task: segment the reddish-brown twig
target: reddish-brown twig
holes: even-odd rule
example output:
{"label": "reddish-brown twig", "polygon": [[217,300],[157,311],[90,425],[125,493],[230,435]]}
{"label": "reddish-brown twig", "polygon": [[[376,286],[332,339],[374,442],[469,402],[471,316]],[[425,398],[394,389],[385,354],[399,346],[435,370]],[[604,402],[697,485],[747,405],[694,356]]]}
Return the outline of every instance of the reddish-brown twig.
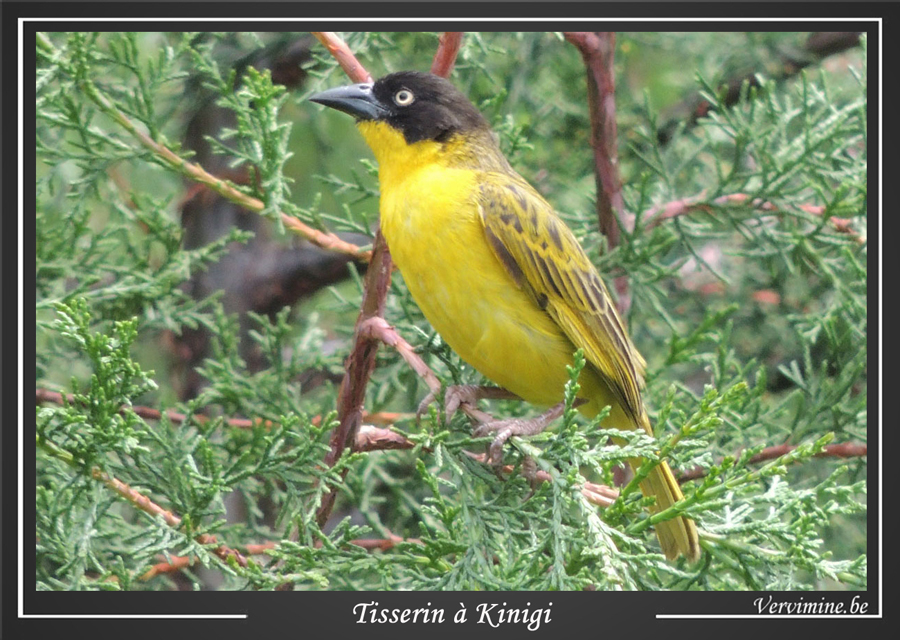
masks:
{"label": "reddish-brown twig", "polygon": [[[95,468],[91,473],[92,477],[106,485],[136,507],[156,517],[162,517],[169,526],[176,529],[180,527],[182,522],[181,518],[157,505],[147,497],[136,491],[126,484]],[[213,548],[212,552],[226,563],[232,557],[241,567],[247,567],[246,557],[241,553],[222,544],[218,544],[215,536],[208,534],[200,534],[194,538],[203,545],[217,545]]]}
{"label": "reddish-brown twig", "polygon": [[438,47],[434,57],[431,69],[431,73],[445,78],[449,77],[454,65],[462,42],[463,32],[445,32],[441,34]]}
{"label": "reddish-brown twig", "polygon": [[357,434],[354,450],[359,451],[393,450],[402,449],[410,449],[414,447],[414,443],[401,434],[390,429],[380,428],[369,425],[361,425]]}
{"label": "reddish-brown twig", "polygon": [[[188,568],[197,562],[197,558],[192,556],[168,556],[169,560],[160,562],[154,565],[139,578],[143,581],[147,581],[161,574],[172,573]],[[275,547],[277,545],[276,541],[259,544],[250,544],[242,546],[242,551],[246,556],[263,554]]]}
{"label": "reddish-brown twig", "polygon": [[[867,444],[850,442],[845,443],[826,445],[824,449],[815,456],[820,458],[835,457],[841,458],[862,457],[867,455]],[[749,464],[757,464],[778,458],[797,448],[793,445],[783,444],[768,447],[750,458]],[[685,482],[705,477],[708,471],[700,466],[678,474],[678,482]]]}
{"label": "reddish-brown twig", "polygon": [[[140,417],[150,420],[160,420],[164,415],[172,422],[178,424],[183,423],[190,419],[200,424],[204,424],[210,421],[210,417],[201,413],[195,413],[190,416],[170,409],[164,412],[154,408],[140,405],[132,405],[127,408]],[[390,425],[402,420],[411,418],[412,414],[393,412],[364,412],[364,418],[367,423],[374,425]],[[73,396],[41,388],[36,388],[36,404],[49,403],[60,405],[74,401]],[[262,426],[268,428],[275,425],[274,421],[258,418],[254,419],[238,418],[226,418],[223,423],[230,427],[246,429]],[[316,415],[311,418],[311,423],[316,426],[321,424],[322,415]],[[125,411],[124,407],[119,411]]]}
{"label": "reddish-brown twig", "polygon": [[[174,529],[180,529],[183,520],[170,511],[158,505],[149,498],[132,488],[127,484],[96,467],[91,469],[90,474],[93,479],[100,482],[138,509],[156,518],[160,518],[170,527]],[[247,560],[242,554],[226,546],[218,543],[214,536],[207,534],[198,534],[194,539],[204,545],[215,545],[211,552],[227,563],[232,558],[241,566],[247,566]],[[55,458],[75,467],[79,466],[71,453],[50,442],[43,440],[40,436],[36,436],[36,442],[39,448]]]}
{"label": "reddish-brown twig", "polygon": [[588,107],[592,131],[591,143],[594,155],[599,227],[611,247],[618,246],[620,236],[618,217],[625,212],[621,178],[618,170],[614,64],[615,34],[611,32],[566,32],[563,37],[577,48],[581,54],[586,68],[588,89],[587,93]]}
{"label": "reddish-brown twig", "polygon": [[378,340],[396,350],[406,362],[426,383],[432,392],[438,392],[441,387],[441,382],[420,357],[415,352],[412,346],[404,339],[381,317],[372,317],[363,322],[359,328],[360,333],[366,338]]}
{"label": "reddish-brown twig", "polygon": [[[646,229],[650,230],[670,219],[697,212],[712,213],[714,207],[745,205],[763,211],[776,213],[784,210],[775,204],[758,198],[752,198],[748,194],[740,193],[728,194],[709,200],[704,192],[696,196],[685,198],[654,206],[643,214]],[[848,235],[860,244],[866,244],[866,238],[853,229],[851,220],[831,216],[827,221],[837,232]],[[801,204],[796,207],[807,213],[818,216],[824,216],[826,210],[824,206],[807,204]]]}
{"label": "reddish-brown twig", "polygon": [[[207,416],[202,414],[194,414],[189,417],[184,414],[171,409],[164,412],[154,408],[137,405],[133,405],[126,408],[140,417],[150,420],[160,420],[164,416],[173,423],[180,424],[190,419],[199,424],[205,424],[211,419]],[[36,387],[36,403],[41,404],[47,402],[60,405],[74,401],[73,396]],[[229,426],[239,428],[251,428],[261,425],[269,427],[272,422],[265,420],[257,419],[231,418],[224,421]],[[119,412],[126,410],[124,406]]]}
{"label": "reddish-brown twig", "polygon": [[[389,537],[380,539],[355,539],[349,542],[353,545],[368,550],[372,550],[387,551],[392,549],[402,543],[410,543],[420,545],[424,544],[419,538],[405,538],[389,533]],[[322,542],[317,542],[316,547],[322,546]]]}
{"label": "reddish-brown twig", "polygon": [[329,52],[336,60],[349,78],[355,82],[370,82],[372,78],[355,56],[343,40],[333,32],[311,32],[313,36],[327,48]]}
{"label": "reddish-brown twig", "polygon": [[[609,507],[619,495],[618,489],[589,482],[585,482],[582,488],[582,493],[587,500],[593,504],[603,507]],[[850,443],[828,445],[814,457],[820,458],[835,457],[841,458],[862,457],[867,455],[867,445],[863,443]],[[766,448],[758,454],[751,457],[748,463],[754,465],[778,458],[797,448],[792,445],[783,444]],[[701,467],[677,474],[677,481],[681,483],[702,478],[707,475],[707,470]],[[487,454],[477,454],[469,452],[464,452],[471,458],[487,464]],[[545,482],[551,480],[550,475],[543,471],[538,471],[534,478],[539,482]],[[507,465],[501,468],[504,473],[510,473],[514,470],[512,465]]]}
{"label": "reddish-brown twig", "polygon": [[[626,224],[621,177],[618,169],[614,58],[615,48],[615,32],[564,32],[565,39],[576,47],[582,55],[587,74],[587,100],[592,132],[591,143],[594,157],[598,221],[600,230],[606,238],[611,249],[620,243],[620,224]],[[623,314],[627,313],[631,300],[627,276],[621,276],[615,279],[618,310]]]}
{"label": "reddish-brown twig", "polygon": [[[184,176],[207,187],[221,196],[252,212],[261,213],[265,208],[265,203],[257,198],[245,194],[232,183],[214,176],[198,164],[192,163],[183,158],[163,144],[159,143],[144,131],[94,84],[89,78],[80,79],[78,86],[85,96],[109,117],[136,139],[139,144],[149,151],[160,161]],[[364,261],[370,259],[370,252],[343,240],[333,233],[320,231],[284,213],[279,216],[286,227],[299,234],[315,245],[327,249],[342,252]],[[53,46],[46,38],[38,34],[39,39],[44,47],[53,50]]]}
{"label": "reddish-brown twig", "polygon": [[[360,313],[357,320],[355,340],[345,367],[345,372],[338,396],[338,425],[331,436],[330,449],[325,461],[328,466],[334,466],[348,447],[355,442],[363,417],[363,407],[367,384],[375,365],[378,343],[361,330],[367,320],[376,317],[383,317],[387,292],[391,281],[392,263],[387,245],[379,229],[376,233],[372,260],[367,270]],[[317,513],[317,522],[323,527],[330,515],[338,490],[333,487],[324,497]]]}
{"label": "reddish-brown twig", "polygon": [[[391,534],[388,538],[376,539],[352,539],[349,544],[371,551],[389,551],[401,543],[423,544],[421,540],[416,538],[404,538]],[[169,556],[169,560],[157,563],[141,576],[141,580],[146,581],[161,574],[172,573],[182,570],[191,566],[196,562],[196,558],[188,556]],[[277,547],[278,543],[273,541],[260,544],[247,544],[242,547],[243,552],[248,556],[265,554]],[[323,547],[321,541],[317,541],[314,547],[319,548]]]}
{"label": "reddish-brown twig", "polygon": [[[345,372],[337,398],[338,425],[333,431],[330,441],[330,449],[324,462],[330,467],[334,466],[348,448],[354,447],[364,414],[363,406],[367,384],[375,365],[377,343],[360,332],[360,328],[366,320],[375,317],[383,317],[387,293],[393,267],[388,248],[379,228],[374,240],[370,264],[366,273],[360,312],[357,320],[355,340],[345,367]],[[314,36],[325,45],[351,79],[357,82],[371,81],[371,75],[365,70],[346,45],[336,34],[329,32],[313,32]],[[332,487],[324,497],[316,515],[318,525],[323,526],[329,517],[337,495],[337,487]]]}
{"label": "reddish-brown twig", "polygon": [[157,576],[163,574],[176,572],[189,567],[195,562],[195,558],[188,556],[172,556],[169,562],[160,562],[154,565],[139,577],[143,581],[148,581]]}

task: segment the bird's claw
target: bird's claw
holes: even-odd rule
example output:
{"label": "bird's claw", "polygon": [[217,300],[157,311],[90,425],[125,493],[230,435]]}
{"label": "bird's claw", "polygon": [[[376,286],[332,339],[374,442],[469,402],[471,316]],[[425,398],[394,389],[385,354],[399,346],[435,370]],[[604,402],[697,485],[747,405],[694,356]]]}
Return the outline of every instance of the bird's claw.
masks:
{"label": "bird's claw", "polygon": [[[494,466],[495,472],[499,473],[502,468],[502,447],[513,436],[532,436],[541,433],[556,419],[561,416],[565,406],[564,403],[560,403],[541,415],[533,418],[516,418],[483,422],[473,429],[473,437],[484,437],[491,433],[497,433],[488,448],[488,461]],[[532,459],[529,467],[522,469],[526,476],[533,484],[536,476],[536,467]]]}
{"label": "bird's claw", "polygon": [[416,418],[416,424],[419,424],[423,415],[428,411],[428,407],[437,399],[437,391],[430,391],[420,403],[415,414]]}
{"label": "bird's claw", "polygon": [[[453,416],[460,408],[465,407],[466,413],[470,415],[479,413],[476,407],[477,401],[483,398],[516,398],[516,396],[502,389],[494,387],[485,387],[477,385],[454,385],[446,388],[444,395],[444,421],[449,422]],[[426,414],[430,405],[437,401],[440,389],[429,392],[418,406],[416,414],[417,423]]]}
{"label": "bird's claw", "polygon": [[[493,441],[489,444],[487,461],[493,468],[496,475],[502,478],[503,462],[503,445],[513,436],[530,436],[542,432],[550,423],[561,415],[565,404],[560,403],[543,414],[533,418],[514,418],[502,420],[494,420],[475,406],[479,399],[510,399],[519,397],[502,388],[473,385],[457,385],[446,388],[444,395],[444,419],[448,423],[456,411],[462,408],[468,416],[477,422],[473,430],[473,437],[479,438],[495,434]],[[421,402],[416,413],[417,423],[427,411],[429,406],[436,401],[440,390],[432,390]],[[526,456],[523,466],[523,473],[534,487],[537,470],[534,461]]]}
{"label": "bird's claw", "polygon": [[[488,454],[487,461],[492,467],[495,473],[500,479],[504,479],[502,472],[504,467],[503,462],[503,447],[510,438],[515,435],[528,435],[533,433],[532,425],[527,420],[515,419],[509,419],[482,423],[473,430],[473,437],[484,437],[492,433],[496,433],[494,439],[488,446]],[[537,463],[531,456],[525,455],[522,461],[521,473],[527,479],[532,489],[526,500],[534,494],[538,482],[537,477]]]}
{"label": "bird's claw", "polygon": [[512,436],[520,434],[523,426],[523,420],[513,418],[509,419],[484,422],[476,426],[473,431],[473,437],[479,438],[487,436],[492,433],[496,434],[493,440],[488,446],[488,456],[487,460],[493,468],[496,475],[502,478],[503,458],[503,446]]}

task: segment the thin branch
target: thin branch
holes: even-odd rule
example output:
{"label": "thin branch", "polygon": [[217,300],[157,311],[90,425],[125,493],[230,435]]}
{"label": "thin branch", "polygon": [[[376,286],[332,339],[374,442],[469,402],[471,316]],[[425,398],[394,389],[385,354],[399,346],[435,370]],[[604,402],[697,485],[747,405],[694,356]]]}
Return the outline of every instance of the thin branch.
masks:
{"label": "thin branch", "polygon": [[[338,419],[339,423],[332,434],[329,452],[324,462],[329,466],[334,466],[348,447],[352,447],[361,426],[364,413],[363,407],[367,384],[374,369],[378,343],[361,330],[367,320],[376,317],[383,317],[387,293],[391,281],[392,263],[389,250],[379,227],[376,233],[372,260],[366,273],[364,290],[360,313],[357,320],[354,344],[347,361],[344,377],[337,398]],[[323,526],[329,517],[337,495],[337,488],[333,487],[324,497],[316,515],[319,526]]]}
{"label": "thin branch", "polygon": [[[615,48],[615,32],[564,32],[565,39],[576,47],[581,54],[586,68],[588,107],[592,131],[591,144],[594,156],[598,222],[600,231],[606,238],[610,248],[614,248],[620,243],[621,225],[626,225],[626,231],[633,229],[625,215],[621,177],[618,169],[614,58]],[[617,308],[624,316],[630,307],[631,301],[627,276],[619,276],[614,282],[617,293]]]}
{"label": "thin branch", "polygon": [[[170,556],[168,561],[157,563],[141,576],[141,581],[148,581],[158,575],[177,572],[189,567],[197,562],[197,558],[186,556]],[[348,542],[352,545],[367,550],[389,551],[401,543],[423,544],[421,540],[416,538],[404,538],[391,534],[388,538],[374,539],[355,539]],[[266,554],[277,547],[279,543],[274,541],[270,541],[262,544],[250,544],[242,546],[242,551],[247,555],[261,555]],[[319,548],[323,546],[321,541],[316,541],[314,547]]]}
{"label": "thin branch", "polygon": [[[619,491],[614,488],[585,481],[583,485],[581,491],[585,498],[591,503],[601,507],[609,507],[618,497]],[[827,445],[823,450],[814,456],[818,458],[844,458],[863,457],[867,455],[867,444],[849,442],[847,443]],[[755,465],[778,458],[794,450],[796,446],[784,444],[766,448],[759,453],[751,457],[747,464]],[[701,467],[696,467],[691,470],[676,474],[678,482],[682,483],[702,478],[708,474],[708,470]],[[488,454],[477,454],[466,451],[464,453],[472,459],[488,465]],[[543,471],[538,471],[534,479],[539,482],[546,482],[551,480],[550,475]],[[514,467],[510,465],[502,466],[502,471],[507,474],[512,473]]]}
{"label": "thin branch", "polygon": [[[200,424],[206,424],[211,418],[202,414],[193,414],[189,416],[171,409],[163,411],[150,407],[135,405],[133,406],[124,406],[119,409],[120,414],[128,410],[145,419],[152,420],[159,420],[165,417],[174,423],[179,424],[192,420]],[[36,388],[36,404],[50,403],[61,405],[72,403],[75,399],[73,395],[56,392],[41,388]],[[231,418],[225,420],[226,425],[238,428],[251,428],[262,425],[271,426],[271,421],[255,419]]]}
{"label": "thin branch", "polygon": [[310,32],[314,37],[328,49],[329,53],[333,56],[350,79],[359,83],[372,81],[372,77],[355,56],[343,40],[333,32]]}
{"label": "thin branch", "polygon": [[[393,424],[398,421],[412,419],[415,414],[405,413],[383,412],[372,413],[362,412],[365,423],[359,426],[353,451],[407,450],[417,446],[402,434],[391,429],[377,426]],[[434,390],[433,384],[439,384],[437,378],[406,341],[381,319],[377,317],[378,322],[370,323],[364,331],[370,338],[378,340],[396,349],[412,369]],[[816,457],[838,457],[843,458],[867,456],[867,444],[851,443],[827,445]],[[163,414],[174,423],[184,422],[188,416],[172,411],[161,412],[156,409],[140,406],[129,407],[135,414],[147,419],[160,419]],[[789,445],[776,445],[765,449],[750,460],[750,464],[755,464],[779,457],[794,448]],[[72,401],[72,396],[38,388],[36,394],[38,403],[51,402],[59,405]],[[459,408],[475,422],[489,422],[494,419],[491,415],[464,401]],[[262,425],[270,427],[274,424],[268,419],[225,419],[225,424],[242,429]],[[679,481],[684,482],[706,476],[704,469],[698,467],[680,474]],[[757,292],[756,299],[762,302],[778,303],[769,297],[770,292]],[[210,419],[206,416],[196,413],[191,418],[203,423]],[[497,397],[508,398],[508,392],[498,389]],[[312,424],[320,424],[321,416],[312,417]],[[372,325],[382,324],[387,328],[384,332],[380,327],[373,330]],[[480,454],[467,454],[477,460]]]}
{"label": "thin branch", "polygon": [[170,562],[161,562],[154,565],[139,577],[141,581],[148,581],[161,574],[174,573],[180,571],[189,567],[195,563],[196,559],[189,556],[171,556]]}
{"label": "thin branch", "polygon": [[592,131],[591,143],[595,162],[595,175],[597,186],[597,206],[600,231],[605,235],[611,248],[617,246],[620,240],[619,217],[625,212],[621,178],[618,170],[614,64],[615,34],[611,32],[565,32],[564,38],[577,47],[582,56],[586,68],[588,89],[587,93],[589,113]]}
{"label": "thin branch", "polygon": [[[84,95],[104,113],[116,122],[136,139],[140,145],[149,151],[159,160],[182,175],[205,186],[229,200],[252,212],[259,213],[265,209],[265,204],[260,200],[244,193],[229,181],[223,180],[209,173],[199,165],[189,162],[164,145],[155,140],[142,130],[129,118],[87,78],[78,78],[78,85]],[[287,214],[279,213],[284,226],[305,238],[313,244],[322,248],[345,253],[363,261],[369,261],[372,252],[361,249],[359,246],[343,241],[334,233],[320,231]],[[44,34],[38,33],[37,37],[40,45],[52,55],[57,55],[56,50]]]}
{"label": "thin branch", "polygon": [[[667,220],[696,212],[701,212],[711,214],[715,206],[722,207],[740,205],[744,205],[763,211],[776,213],[784,210],[773,203],[757,198],[752,199],[749,195],[741,193],[727,194],[716,198],[711,201],[707,200],[705,192],[698,195],[673,201],[655,206],[648,210],[643,215],[646,230],[650,230],[658,226]],[[867,238],[852,228],[852,221],[848,219],[830,216],[828,222],[836,232],[850,236],[859,244],[867,243]],[[797,207],[807,213],[818,216],[825,216],[826,207],[818,205],[802,204]]]}
{"label": "thin branch", "polygon": [[[170,555],[168,561],[163,561],[154,565],[140,577],[140,581],[148,581],[157,576],[163,574],[174,573],[190,567],[198,562],[198,558],[191,556],[180,556]],[[277,546],[277,542],[268,542],[260,544],[250,544],[242,546],[242,552],[247,556],[264,554]]]}
{"label": "thin branch", "polygon": [[[383,317],[393,267],[389,250],[379,227],[375,236],[370,263],[366,273],[360,312],[357,320],[354,344],[346,362],[344,375],[337,398],[338,425],[332,433],[329,452],[325,459],[325,464],[332,468],[348,448],[353,448],[362,425],[366,388],[374,367],[378,344],[359,330],[368,319],[375,317]],[[344,42],[333,32],[313,32],[314,36],[325,45],[350,78],[358,82],[369,82],[372,76],[362,66]],[[331,514],[337,495],[337,487],[332,487],[324,496],[316,514],[319,527],[324,526]],[[342,478],[346,476],[347,470],[342,471]]]}
{"label": "thin branch", "polygon": [[[160,420],[164,416],[173,423],[180,424],[190,421],[203,425],[214,419],[201,413],[194,413],[189,416],[171,409],[165,411],[140,405],[131,405],[120,408],[119,413],[129,410],[139,417],[149,420]],[[415,414],[391,412],[364,412],[364,419],[368,425],[390,425],[402,420],[411,419]],[[50,403],[61,405],[74,402],[74,396],[41,388],[36,388],[36,404]],[[223,423],[229,427],[243,429],[249,429],[260,427],[271,428],[277,424],[271,420],[259,418],[252,419],[238,418],[226,418]],[[318,415],[311,418],[311,423],[315,426],[320,426],[322,417]],[[389,440],[387,435],[379,435],[376,439]],[[373,436],[369,436],[370,442]]]}
{"label": "thin branch", "polygon": [[431,73],[446,78],[448,78],[453,68],[461,45],[464,32],[443,32],[439,39],[439,44],[432,62]]}
{"label": "thin branch", "polygon": [[380,428],[365,424],[360,426],[353,449],[355,451],[400,450],[411,449],[415,447],[414,443],[408,439],[402,434],[387,428]]}
{"label": "thin branch", "polygon": [[[150,498],[133,489],[125,483],[97,468],[92,468],[90,474],[93,479],[102,483],[138,509],[156,518],[161,518],[170,528],[179,529],[183,519],[153,502]],[[198,543],[206,545],[216,545],[211,551],[226,563],[232,557],[240,566],[247,567],[246,557],[239,552],[224,545],[218,544],[215,536],[207,534],[200,534],[194,538]],[[71,453],[47,441],[36,435],[36,444],[44,451],[74,468],[80,467]]]}
{"label": "thin branch", "polygon": [[[863,457],[867,455],[867,444],[861,443],[848,442],[848,443],[833,444],[825,446],[823,450],[813,456],[819,458],[828,458],[832,457],[841,458]],[[757,464],[778,458],[787,454],[796,449],[794,445],[783,444],[766,448],[749,459],[748,464]],[[707,469],[700,467],[695,468],[676,475],[679,482],[685,482],[705,477],[709,473]]]}
{"label": "thin branch", "polygon": [[395,329],[386,322],[383,317],[378,316],[369,318],[360,324],[359,331],[363,337],[380,341],[396,350],[415,373],[424,380],[432,392],[437,393],[441,388],[441,382],[414,350],[412,346],[397,333]]}
{"label": "thin branch", "polygon": [[[375,551],[373,550],[386,551],[391,550],[399,544],[404,543],[410,543],[420,545],[424,544],[419,538],[404,538],[388,532],[389,538],[373,539],[355,539],[350,541],[350,544],[368,550]],[[322,546],[322,541],[317,541],[315,545],[317,549]]]}

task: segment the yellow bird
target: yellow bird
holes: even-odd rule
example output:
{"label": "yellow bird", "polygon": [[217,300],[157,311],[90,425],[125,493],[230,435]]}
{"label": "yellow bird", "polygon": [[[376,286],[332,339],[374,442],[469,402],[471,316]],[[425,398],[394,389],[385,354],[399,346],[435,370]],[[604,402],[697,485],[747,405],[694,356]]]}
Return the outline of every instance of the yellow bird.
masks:
{"label": "yellow bird", "polygon": [[[629,338],[604,283],[571,231],[533,187],[513,170],[499,148],[487,121],[470,101],[446,79],[421,72],[397,72],[377,81],[330,89],[309,99],[352,115],[379,164],[380,222],[384,238],[413,298],[434,328],[460,357],[493,382],[534,405],[552,406],[561,402],[575,350],[582,349],[587,363],[580,376],[581,414],[591,417],[610,404],[611,412],[603,425],[618,429],[641,429],[653,435],[641,396],[645,363]],[[681,515],[655,525],[661,548],[670,561],[682,554],[693,562],[701,555],[694,521]],[[661,461],[640,485],[643,493],[656,499],[655,510],[664,510],[684,497],[668,465]],[[544,427],[513,422],[511,432],[530,434]]]}

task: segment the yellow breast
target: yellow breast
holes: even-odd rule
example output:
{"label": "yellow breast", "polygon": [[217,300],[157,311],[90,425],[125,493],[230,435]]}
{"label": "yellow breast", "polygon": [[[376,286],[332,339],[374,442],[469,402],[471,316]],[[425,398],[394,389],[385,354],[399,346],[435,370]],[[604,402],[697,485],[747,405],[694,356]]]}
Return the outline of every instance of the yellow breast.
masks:
{"label": "yellow breast", "polygon": [[395,133],[382,125],[364,123],[360,128],[374,150],[379,163],[381,190],[381,228],[395,261],[415,301],[431,324],[458,355],[487,378],[534,404],[551,405],[561,400],[567,376],[564,365],[569,364],[575,347],[553,320],[518,287],[487,244],[475,195],[480,172],[444,166],[436,152],[439,145],[429,142],[406,145],[404,141],[387,139]]}

